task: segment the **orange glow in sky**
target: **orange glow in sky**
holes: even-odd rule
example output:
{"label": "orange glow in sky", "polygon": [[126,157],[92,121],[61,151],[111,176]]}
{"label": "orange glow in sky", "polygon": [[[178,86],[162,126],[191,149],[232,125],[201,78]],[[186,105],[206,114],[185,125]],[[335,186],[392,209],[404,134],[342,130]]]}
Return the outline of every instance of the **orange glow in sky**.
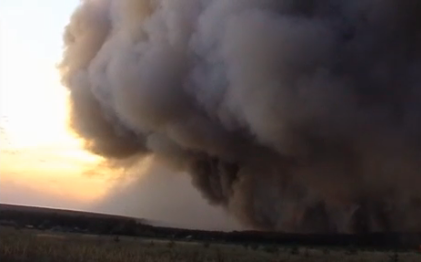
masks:
{"label": "orange glow in sky", "polygon": [[100,159],[82,150],[82,142],[75,138],[68,128],[68,113],[67,90],[60,85],[59,76],[55,66],[60,59],[62,49],[62,33],[65,26],[78,2],[77,0],[64,1],[46,0],[37,1],[29,0],[5,0],[0,2],[0,125],[0,202],[13,202],[34,205],[56,205],[53,198],[76,203],[87,203],[101,197],[110,186],[109,180],[101,176],[89,176],[85,173],[95,173]]}

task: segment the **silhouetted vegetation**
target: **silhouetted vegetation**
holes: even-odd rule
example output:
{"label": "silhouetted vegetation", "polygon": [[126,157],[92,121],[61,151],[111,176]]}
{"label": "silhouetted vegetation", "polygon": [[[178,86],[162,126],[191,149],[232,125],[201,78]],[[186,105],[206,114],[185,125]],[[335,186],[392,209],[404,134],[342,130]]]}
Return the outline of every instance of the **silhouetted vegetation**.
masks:
{"label": "silhouetted vegetation", "polygon": [[193,230],[150,226],[144,221],[126,217],[64,210],[15,206],[1,204],[0,209],[0,224],[7,226],[18,228],[28,227],[43,230],[84,233],[103,235],[120,235],[172,240],[199,241],[205,243],[216,242],[237,244],[255,250],[264,245],[281,245],[289,247],[295,252],[296,246],[319,247],[350,247],[347,252],[352,255],[358,249],[394,249],[398,250],[411,249],[418,249],[421,242],[421,234],[384,233],[353,235],[343,235],[289,234],[278,232],[237,231],[231,232],[224,232]]}

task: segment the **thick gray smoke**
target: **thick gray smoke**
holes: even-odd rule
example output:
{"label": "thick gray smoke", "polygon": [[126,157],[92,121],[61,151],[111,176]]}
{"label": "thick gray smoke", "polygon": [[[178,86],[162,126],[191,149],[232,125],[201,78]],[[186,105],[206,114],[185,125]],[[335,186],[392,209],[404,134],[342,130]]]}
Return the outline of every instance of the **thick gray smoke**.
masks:
{"label": "thick gray smoke", "polygon": [[63,83],[70,89],[72,108],[72,127],[86,142],[86,148],[122,165],[153,155],[175,169],[189,172],[194,185],[211,204],[221,206],[246,225],[259,229],[298,232],[364,232],[397,230],[408,231],[421,230],[421,1],[402,0],[84,0],[75,12],[66,30],[64,57],[60,66]]}

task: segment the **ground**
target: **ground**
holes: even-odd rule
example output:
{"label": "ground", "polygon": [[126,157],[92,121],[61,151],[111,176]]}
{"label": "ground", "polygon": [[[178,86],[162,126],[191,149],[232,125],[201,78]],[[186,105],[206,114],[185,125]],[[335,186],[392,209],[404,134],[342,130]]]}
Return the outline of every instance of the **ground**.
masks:
{"label": "ground", "polygon": [[258,245],[248,244],[240,245],[206,242],[174,242],[170,240],[159,240],[146,238],[96,235],[43,231],[32,229],[17,229],[10,227],[0,227],[0,261],[9,262],[83,262],[142,262],[155,261],[159,262],[198,261],[218,262],[233,261],[267,261],[300,262],[309,261],[374,262],[400,261],[407,262],[421,262],[421,253],[413,252],[402,253],[368,251],[344,249],[289,247],[270,245]]}

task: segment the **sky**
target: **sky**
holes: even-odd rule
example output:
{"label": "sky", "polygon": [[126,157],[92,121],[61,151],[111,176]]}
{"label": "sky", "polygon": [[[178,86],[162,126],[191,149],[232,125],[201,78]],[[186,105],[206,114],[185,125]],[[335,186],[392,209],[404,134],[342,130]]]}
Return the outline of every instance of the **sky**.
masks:
{"label": "sky", "polygon": [[94,170],[101,160],[83,150],[81,142],[68,130],[67,115],[67,90],[60,84],[59,75],[56,66],[60,59],[62,51],[62,34],[71,14],[78,4],[78,0],[59,1],[55,0],[1,0],[0,5],[0,122],[1,131],[0,150],[0,202],[70,208],[81,208],[101,197],[111,185],[109,179],[99,176],[88,176],[87,172]]}

